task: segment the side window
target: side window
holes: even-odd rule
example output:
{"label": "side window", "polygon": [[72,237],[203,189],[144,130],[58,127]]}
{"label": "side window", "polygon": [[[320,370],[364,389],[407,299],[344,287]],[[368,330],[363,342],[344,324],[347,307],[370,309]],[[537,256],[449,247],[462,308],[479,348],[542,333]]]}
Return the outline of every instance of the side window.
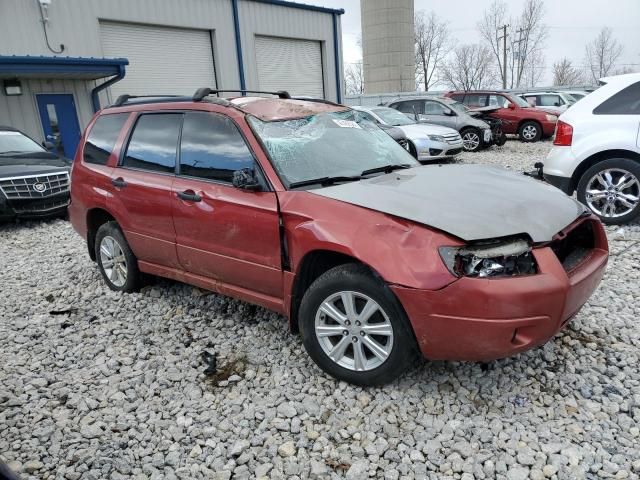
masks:
{"label": "side window", "polygon": [[418,114],[423,113],[423,101],[419,100],[408,101],[398,102],[395,107],[399,111],[406,114],[414,114],[414,112]]}
{"label": "side window", "polygon": [[444,115],[445,109],[445,107],[441,104],[437,102],[431,101],[426,101],[425,104],[425,114],[430,115]]}
{"label": "side window", "polygon": [[540,95],[539,97],[541,101],[537,104],[540,106],[560,106],[562,103],[558,95]]}
{"label": "side window", "polygon": [[465,95],[463,94],[453,94],[449,97],[457,101],[462,103],[464,99]]}
{"label": "side window", "polygon": [[509,102],[506,98],[500,95],[489,95],[489,101],[488,105],[491,106],[497,106],[501,108],[507,108]]}
{"label": "side window", "polygon": [[593,110],[593,114],[598,115],[640,115],[640,81],[625,88],[605,101]]}
{"label": "side window", "polygon": [[117,114],[102,115],[95,122],[84,145],[83,158],[86,163],[106,165],[116,143],[117,139],[124,124],[129,117],[129,113],[121,113]]}
{"label": "side window", "polygon": [[170,173],[175,172],[176,156],[179,133],[182,120],[182,114],[143,114],[138,118],[131,136],[123,162],[123,166],[159,172]]}
{"label": "side window", "polygon": [[483,107],[487,105],[487,94],[467,94],[464,98],[464,104],[472,108]]}
{"label": "side window", "polygon": [[180,173],[189,176],[231,183],[233,178],[233,172],[245,168],[255,169],[254,158],[238,129],[232,120],[222,115],[205,112],[192,112],[186,114],[184,122],[181,140]]}

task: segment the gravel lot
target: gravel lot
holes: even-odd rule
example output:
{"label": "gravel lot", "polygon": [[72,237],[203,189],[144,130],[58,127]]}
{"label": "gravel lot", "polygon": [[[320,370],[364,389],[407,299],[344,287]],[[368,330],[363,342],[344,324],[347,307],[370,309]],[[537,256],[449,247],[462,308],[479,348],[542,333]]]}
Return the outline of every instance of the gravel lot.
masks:
{"label": "gravel lot", "polygon": [[[27,478],[106,479],[277,478],[396,478],[519,479],[639,478],[640,472],[640,337],[637,323],[640,316],[639,282],[640,224],[608,229],[613,254],[603,284],[569,327],[543,348],[489,364],[421,361],[399,381],[382,388],[362,389],[338,382],[324,375],[307,357],[297,336],[290,334],[283,318],[260,308],[169,281],[157,280],[137,294],[121,295],[109,291],[86,253],[85,245],[65,220],[0,226],[0,267],[3,273],[0,318],[0,458]],[[462,161],[500,164],[522,171],[544,157],[551,144],[526,145],[511,140],[503,148],[463,156]],[[217,352],[221,372],[214,378],[205,376],[201,352]]]}

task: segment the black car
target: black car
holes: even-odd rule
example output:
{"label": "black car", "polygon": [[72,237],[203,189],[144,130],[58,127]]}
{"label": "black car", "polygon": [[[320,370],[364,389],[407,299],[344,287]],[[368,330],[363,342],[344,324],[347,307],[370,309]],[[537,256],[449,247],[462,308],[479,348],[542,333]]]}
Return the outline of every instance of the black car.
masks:
{"label": "black car", "polygon": [[34,140],[15,128],[0,126],[0,220],[54,216],[65,213],[70,197],[70,173],[71,161],[49,152]]}

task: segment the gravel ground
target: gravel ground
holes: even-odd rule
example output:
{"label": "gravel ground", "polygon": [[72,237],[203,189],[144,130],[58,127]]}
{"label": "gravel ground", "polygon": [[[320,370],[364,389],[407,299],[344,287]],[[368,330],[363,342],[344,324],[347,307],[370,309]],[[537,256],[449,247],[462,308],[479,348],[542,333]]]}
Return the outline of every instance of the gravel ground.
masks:
{"label": "gravel ground", "polygon": [[[570,326],[542,348],[490,364],[420,361],[399,381],[381,388],[360,389],[328,378],[306,357],[298,337],[289,333],[283,318],[265,310],[170,281],[157,280],[137,294],[121,295],[108,291],[79,237],[66,221],[55,221],[0,226],[0,268],[3,273],[0,318],[0,458],[26,478],[106,479],[291,478],[386,478],[524,479],[637,478],[640,474],[640,340],[636,321],[640,315],[639,285],[640,224],[608,229],[613,254],[603,284]],[[494,163],[522,170],[544,157],[550,143],[526,145],[511,140],[502,148],[463,156],[462,161]],[[205,376],[201,352],[217,353],[219,370],[215,377]]]}

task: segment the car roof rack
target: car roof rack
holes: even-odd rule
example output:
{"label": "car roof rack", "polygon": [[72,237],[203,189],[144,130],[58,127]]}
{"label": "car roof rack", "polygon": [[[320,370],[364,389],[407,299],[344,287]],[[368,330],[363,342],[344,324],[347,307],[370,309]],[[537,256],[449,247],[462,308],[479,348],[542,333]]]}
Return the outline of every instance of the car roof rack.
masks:
{"label": "car roof rack", "polygon": [[191,98],[186,96],[172,95],[133,95],[123,94],[118,97],[111,107],[117,107],[122,106],[126,104],[133,103],[142,103],[147,102],[149,103],[167,101],[187,101]]}
{"label": "car roof rack", "polygon": [[248,93],[255,94],[266,94],[273,95],[277,96],[282,99],[291,99],[291,95],[286,91],[261,91],[255,90],[233,89],[213,89],[208,87],[204,87],[198,89],[193,96],[192,99],[195,102],[199,102],[203,100],[207,95],[215,94],[219,97],[219,93],[239,93],[244,94]]}

